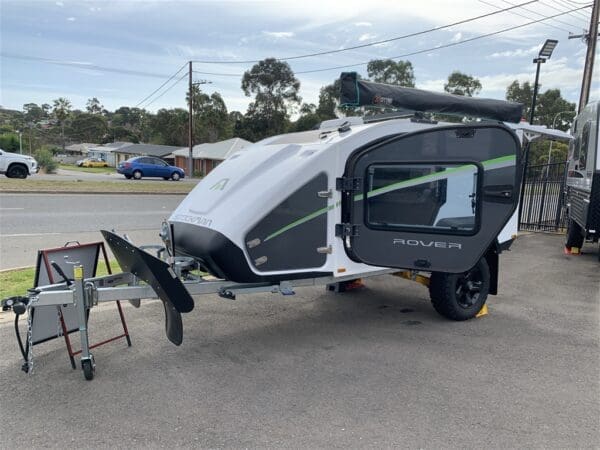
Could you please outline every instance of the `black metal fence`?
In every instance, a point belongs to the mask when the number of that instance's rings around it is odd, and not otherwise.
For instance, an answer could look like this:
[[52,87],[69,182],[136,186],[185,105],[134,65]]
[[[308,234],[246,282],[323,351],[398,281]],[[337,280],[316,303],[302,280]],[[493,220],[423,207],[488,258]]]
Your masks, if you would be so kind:
[[566,162],[532,165],[526,169],[522,187],[522,202],[520,206],[519,229],[534,231],[560,231],[564,229],[566,220],[565,207]]

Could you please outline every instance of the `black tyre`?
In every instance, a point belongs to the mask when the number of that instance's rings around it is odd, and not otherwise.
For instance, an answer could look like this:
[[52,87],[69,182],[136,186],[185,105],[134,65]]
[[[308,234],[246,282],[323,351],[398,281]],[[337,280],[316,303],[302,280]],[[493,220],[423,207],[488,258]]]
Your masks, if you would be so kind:
[[584,240],[583,230],[573,219],[569,218],[565,244],[565,245],[569,250],[573,247],[580,248],[583,246]]
[[141,171],[137,170],[135,171],[134,171],[132,175],[135,180],[140,180],[142,178],[142,174]]
[[174,181],[179,181],[180,177],[180,174],[177,172],[173,172],[171,176],[171,179]]
[[164,180],[168,180],[171,178],[167,177],[163,177]]
[[6,176],[10,178],[15,178],[24,179],[28,176],[28,171],[27,167],[22,164],[14,164],[9,167],[9,168],[6,174]]
[[457,274],[441,273],[435,273],[431,275],[429,287],[431,301],[434,308],[439,314],[449,319],[459,321],[467,320],[476,316],[486,302],[490,286],[490,272],[485,256],[469,271]]
[[92,360],[88,359],[89,360],[83,360],[82,363],[82,367],[84,374],[85,379],[88,380],[92,380],[94,377],[95,368]]

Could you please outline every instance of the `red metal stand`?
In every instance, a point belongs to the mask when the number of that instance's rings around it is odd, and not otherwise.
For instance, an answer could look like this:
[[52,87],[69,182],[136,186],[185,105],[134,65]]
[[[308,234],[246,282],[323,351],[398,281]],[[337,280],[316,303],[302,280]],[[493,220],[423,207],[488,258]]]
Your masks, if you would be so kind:
[[[116,299],[116,304],[123,329],[123,333],[116,336],[91,345],[89,349],[92,349],[120,339],[125,338],[129,347],[131,346],[131,341],[123,311],[120,301]],[[59,308],[60,323],[62,332],[72,368],[76,370],[75,356],[81,353],[81,350],[75,351],[73,349],[69,335],[71,332],[76,330],[69,331],[64,320],[61,309]],[[55,282],[51,265],[48,256],[53,250],[60,250],[58,249],[48,249],[46,250],[41,250],[42,257],[51,283],[54,284]],[[101,251],[107,268],[108,274],[112,274],[112,272],[103,242],[97,242],[88,244],[79,244],[71,247],[76,247],[97,246]],[[93,271],[95,276],[97,268],[98,260],[100,255],[97,255],[96,264]],[[65,247],[69,244],[68,242]]]

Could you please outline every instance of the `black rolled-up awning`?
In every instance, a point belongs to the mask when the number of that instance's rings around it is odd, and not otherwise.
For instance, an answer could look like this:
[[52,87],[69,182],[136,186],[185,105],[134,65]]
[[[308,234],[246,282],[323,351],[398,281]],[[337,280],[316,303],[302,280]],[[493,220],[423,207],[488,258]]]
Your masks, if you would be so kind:
[[422,112],[433,112],[484,118],[507,122],[520,122],[522,115],[523,104],[500,100],[468,97],[444,93],[440,93],[362,80],[358,80],[356,72],[343,72],[340,77],[341,85],[340,100],[341,106],[375,106],[408,110]]

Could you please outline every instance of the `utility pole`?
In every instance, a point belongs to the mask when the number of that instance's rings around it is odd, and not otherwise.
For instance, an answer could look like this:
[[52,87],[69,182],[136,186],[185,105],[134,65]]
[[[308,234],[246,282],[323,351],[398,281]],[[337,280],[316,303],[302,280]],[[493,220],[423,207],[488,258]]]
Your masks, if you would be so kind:
[[189,130],[188,136],[189,142],[189,147],[188,170],[188,177],[193,177],[193,96],[192,85],[192,62],[190,59],[189,64],[189,77],[188,75],[189,83],[189,124],[188,122]]
[[592,10],[588,33],[580,35],[570,35],[568,39],[579,38],[584,38],[587,42],[587,49],[583,77],[581,91],[578,108],[578,112],[581,112],[589,100],[589,93],[591,85],[596,47],[597,38],[599,34],[598,31],[598,25],[600,9],[600,0],[594,0]]

